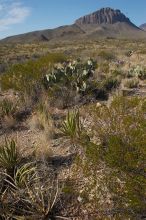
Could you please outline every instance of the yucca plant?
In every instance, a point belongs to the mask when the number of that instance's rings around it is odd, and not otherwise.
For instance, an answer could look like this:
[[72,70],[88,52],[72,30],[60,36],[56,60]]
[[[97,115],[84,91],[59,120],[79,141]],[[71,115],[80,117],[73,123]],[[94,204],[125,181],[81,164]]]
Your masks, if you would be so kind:
[[10,174],[8,175],[13,176],[14,174],[14,170],[18,162],[19,158],[19,157],[15,141],[13,140],[10,141],[6,140],[5,141],[5,145],[0,147],[0,167],[1,167],[6,170],[7,174]]
[[72,140],[78,139],[80,136],[82,131],[82,127],[80,119],[79,111],[75,111],[71,112],[68,112],[66,119],[62,125],[62,126],[61,130],[63,134],[67,137],[68,137]]
[[21,188],[21,187],[25,186],[28,181],[31,182],[31,179],[32,181],[35,177],[35,173],[36,167],[31,163],[26,163],[16,170],[14,177],[14,183],[16,186]]
[[10,183],[10,190],[5,190],[3,198],[4,197],[5,199],[3,207],[2,205],[2,210],[6,216],[7,217],[13,217],[13,219],[27,219],[34,220],[32,219],[40,220],[44,220],[51,219],[55,218],[53,211],[54,207],[58,200],[59,196],[60,189],[59,188],[58,181],[56,181],[52,183],[52,180],[50,179],[45,180],[40,177],[40,174],[38,174],[36,169],[36,177],[38,177],[34,179],[33,184],[30,184],[30,178],[27,179],[25,183],[25,187],[19,188],[21,187],[14,186],[16,185],[11,182],[7,182]]

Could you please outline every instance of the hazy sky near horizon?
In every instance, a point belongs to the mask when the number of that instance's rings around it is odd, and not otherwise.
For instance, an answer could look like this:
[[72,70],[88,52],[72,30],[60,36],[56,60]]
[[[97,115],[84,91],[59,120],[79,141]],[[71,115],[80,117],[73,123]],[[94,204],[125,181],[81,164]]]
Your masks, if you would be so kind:
[[0,38],[36,30],[46,29],[53,28],[63,25],[72,24],[77,18],[95,11],[103,7],[111,7],[115,9],[120,9],[124,14],[130,18],[132,22],[139,26],[139,25],[146,22],[146,0],[0,0]]

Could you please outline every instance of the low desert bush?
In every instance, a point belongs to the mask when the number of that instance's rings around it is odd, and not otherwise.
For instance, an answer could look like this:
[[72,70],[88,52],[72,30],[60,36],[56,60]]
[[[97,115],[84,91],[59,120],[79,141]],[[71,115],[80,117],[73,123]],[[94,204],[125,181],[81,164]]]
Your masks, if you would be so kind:
[[105,89],[107,91],[111,91],[113,89],[119,88],[118,87],[120,84],[120,79],[116,77],[111,76],[107,76],[106,79],[101,82],[101,88]]
[[105,161],[106,165],[113,169],[113,174],[111,171],[111,177],[112,175],[120,180],[119,184],[115,187],[111,187],[112,191],[113,192],[118,194],[115,197],[115,206],[119,206],[128,211],[132,216],[132,211],[135,215],[139,214],[143,215],[146,211],[144,203],[145,199],[145,189],[146,185],[145,176],[145,168],[146,164],[144,162],[146,158],[145,143],[146,138],[145,133],[145,122],[146,124],[145,115],[145,100],[138,98],[133,98],[115,97],[113,101],[109,107],[104,106],[95,110],[95,116],[94,120],[97,133],[101,143],[98,147],[99,152],[98,156]]
[[[146,192],[145,167],[146,169],[146,152],[145,148],[146,142],[146,121],[145,116],[146,108],[145,99],[137,98],[128,98],[120,96],[116,96],[109,106],[103,105],[97,108],[91,106],[90,113],[93,117],[92,126],[92,135],[90,139],[81,141],[77,143],[77,146],[81,148],[81,154],[78,155],[76,163],[78,171],[82,177],[86,179],[86,183],[84,183],[84,190],[82,190],[83,194],[86,193],[87,201],[90,201],[94,208],[94,212],[98,208],[99,213],[102,212],[107,217],[108,215],[111,217],[114,210],[116,215],[121,216],[122,219],[131,218],[139,218],[139,216],[145,216],[146,212],[145,206]],[[83,201],[85,202],[84,197],[81,196]],[[92,140],[97,140],[94,144]],[[109,215],[107,212],[109,209]]]
[[40,80],[41,78],[48,70],[54,63],[62,62],[66,59],[64,55],[62,54],[49,54],[45,56],[40,58],[37,60],[32,60],[22,64],[16,64],[10,67],[5,74],[4,74],[0,77],[0,81],[2,90],[5,90],[12,89],[25,92],[31,90],[34,85],[35,87],[36,82]]
[[133,53],[133,51],[131,50],[129,50],[125,52],[125,56],[127,57],[131,57]]
[[98,53],[98,56],[103,59],[109,61],[115,60],[116,57],[115,56],[112,52],[106,51],[102,51]]

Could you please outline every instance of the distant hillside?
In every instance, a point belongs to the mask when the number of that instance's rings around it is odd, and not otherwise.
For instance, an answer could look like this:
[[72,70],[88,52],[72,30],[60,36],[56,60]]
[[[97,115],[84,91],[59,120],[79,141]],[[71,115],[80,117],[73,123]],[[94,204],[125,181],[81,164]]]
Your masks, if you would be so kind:
[[125,16],[120,10],[116,10],[109,8],[103,8],[101,9],[88,15],[86,15],[76,20],[74,24],[66,26],[63,26],[53,29],[44,30],[32,32],[15,36],[5,38],[5,39],[1,40],[2,43],[28,43],[48,41],[55,42],[69,40],[67,41],[73,40],[90,39],[105,38],[109,37],[118,38],[134,38],[132,39],[146,38],[146,33],[138,27],[131,22],[130,19]]
[[139,27],[145,31],[146,31],[146,23],[143,24]]
[[84,34],[84,32],[80,27],[75,24],[71,25],[65,26],[62,26],[54,29],[50,29],[44,30],[31,32],[24,34],[17,35],[5,38],[6,39],[1,40],[1,42],[8,43],[30,43],[35,42],[48,41],[60,39],[60,40],[63,39],[63,40],[68,39],[73,39],[77,37],[75,36],[81,36],[79,35]]

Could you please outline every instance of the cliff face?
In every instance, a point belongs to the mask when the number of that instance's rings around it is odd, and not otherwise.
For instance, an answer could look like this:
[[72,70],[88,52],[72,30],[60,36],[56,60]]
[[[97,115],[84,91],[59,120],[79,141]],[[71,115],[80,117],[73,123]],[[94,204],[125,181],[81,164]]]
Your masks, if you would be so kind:
[[100,9],[100,10],[88,15],[82,17],[76,20],[76,24],[80,25],[85,24],[113,24],[117,22],[125,22],[131,24],[131,22],[123,13],[122,14],[120,10],[116,10],[109,8],[104,8]]

